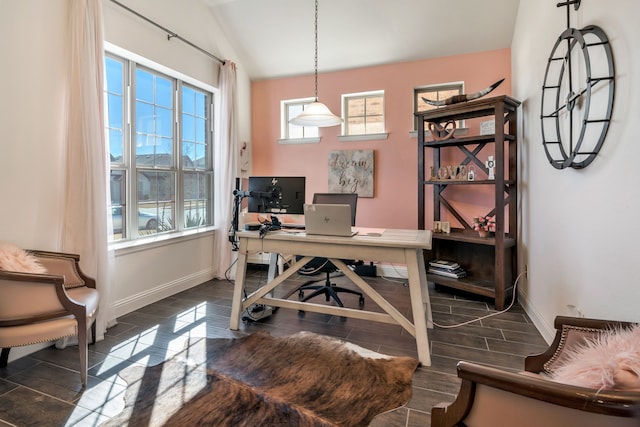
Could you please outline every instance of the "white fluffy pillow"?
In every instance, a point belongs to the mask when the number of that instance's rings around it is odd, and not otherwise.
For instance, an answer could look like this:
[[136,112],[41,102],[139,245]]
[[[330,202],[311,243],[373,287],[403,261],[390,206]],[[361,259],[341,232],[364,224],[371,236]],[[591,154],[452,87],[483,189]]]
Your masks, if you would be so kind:
[[596,389],[636,391],[640,391],[640,324],[627,329],[619,329],[600,334],[597,338],[590,340],[584,345],[567,351],[567,357],[552,373],[551,378],[557,382]]
[[24,250],[8,242],[0,242],[0,270],[18,272],[43,274],[47,272],[46,268],[42,265],[36,257]]

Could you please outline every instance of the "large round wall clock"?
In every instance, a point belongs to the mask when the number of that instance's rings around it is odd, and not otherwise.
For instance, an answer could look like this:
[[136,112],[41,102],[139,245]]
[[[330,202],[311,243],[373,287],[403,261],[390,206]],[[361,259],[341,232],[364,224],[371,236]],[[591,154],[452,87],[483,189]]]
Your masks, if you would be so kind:
[[614,64],[610,44],[606,35],[601,28],[593,25],[579,29],[571,28],[569,24],[569,5],[573,4],[577,10],[581,1],[573,0],[557,5],[567,7],[567,28],[558,38],[549,56],[542,89],[541,114],[542,140],[548,160],[556,169],[564,169],[570,167],[577,169],[586,168],[595,158],[603,144],[610,124],[614,98],[615,78]]

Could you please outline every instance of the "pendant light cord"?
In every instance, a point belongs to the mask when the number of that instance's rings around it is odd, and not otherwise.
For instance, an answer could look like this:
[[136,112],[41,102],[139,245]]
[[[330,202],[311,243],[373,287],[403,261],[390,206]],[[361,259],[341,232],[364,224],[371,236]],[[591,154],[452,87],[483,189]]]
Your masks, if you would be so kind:
[[315,25],[314,29],[315,45],[314,68],[315,88],[315,101],[318,102],[318,0],[315,0]]

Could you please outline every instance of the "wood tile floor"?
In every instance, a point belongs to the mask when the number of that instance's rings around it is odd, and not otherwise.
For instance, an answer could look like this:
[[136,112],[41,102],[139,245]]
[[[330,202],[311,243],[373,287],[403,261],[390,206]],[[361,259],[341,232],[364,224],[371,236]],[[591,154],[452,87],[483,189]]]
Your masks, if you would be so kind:
[[[287,335],[303,330],[334,336],[382,353],[417,357],[414,339],[398,326],[348,319],[308,312],[302,316],[296,310],[278,309],[273,315],[256,322],[242,322],[240,331],[228,330],[231,301],[232,286],[229,282],[213,280],[118,318],[118,325],[109,329],[104,340],[89,347],[90,368],[88,386],[84,391],[79,382],[77,347],[72,346],[62,350],[48,348],[10,363],[8,367],[0,370],[0,426],[97,426],[122,410],[125,384],[118,376],[119,371],[133,364],[156,365],[205,337],[239,337],[260,330],[267,330],[273,335]],[[432,360],[431,367],[419,367],[414,376],[412,400],[404,407],[376,417],[370,426],[376,427],[415,426],[430,426],[430,409],[435,404],[453,399],[460,385],[455,373],[456,363],[462,359],[483,363],[513,371],[522,369],[524,356],[542,351],[548,347],[523,310],[517,304],[506,313],[457,328],[447,329],[437,327],[429,332]],[[431,287],[430,292],[434,321],[442,325],[464,322],[494,312],[491,304],[451,293],[448,289]],[[401,279],[378,278],[366,278],[371,285],[410,319],[409,291]],[[266,281],[266,271],[256,268],[249,272],[249,292]],[[298,276],[282,285],[292,290],[310,278]],[[357,308],[357,297],[346,295],[343,299],[346,306]],[[342,276],[333,281],[340,285],[349,286],[349,281]],[[375,310],[375,304],[367,300],[366,309]],[[284,289],[276,295],[280,296],[288,290]]]

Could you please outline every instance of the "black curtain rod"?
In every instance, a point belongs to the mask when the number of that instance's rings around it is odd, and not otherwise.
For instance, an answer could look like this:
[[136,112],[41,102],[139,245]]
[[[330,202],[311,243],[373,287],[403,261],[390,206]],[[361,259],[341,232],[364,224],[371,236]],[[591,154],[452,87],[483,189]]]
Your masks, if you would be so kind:
[[167,33],[167,39],[170,40],[173,38],[176,38],[203,53],[222,64],[226,62],[221,59],[207,51],[201,48],[188,40],[180,36],[176,33],[166,28],[123,4],[115,0],[110,0],[115,4],[153,25],[159,28]]

